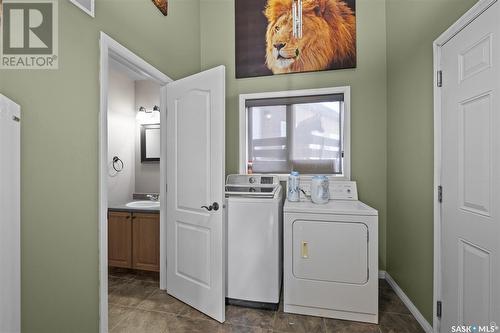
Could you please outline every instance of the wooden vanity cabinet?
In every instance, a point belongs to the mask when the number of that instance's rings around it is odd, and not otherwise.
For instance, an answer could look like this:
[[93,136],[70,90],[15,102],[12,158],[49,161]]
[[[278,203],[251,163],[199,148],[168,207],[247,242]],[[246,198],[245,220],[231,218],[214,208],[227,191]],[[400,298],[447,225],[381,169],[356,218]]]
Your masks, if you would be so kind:
[[117,267],[128,268],[159,272],[159,214],[111,211],[108,212],[108,265],[111,267]]
[[132,268],[132,223],[131,214],[128,212],[113,212],[108,213],[108,266],[115,267]]
[[132,268],[137,269],[159,272],[159,214],[143,214],[133,214],[132,231],[132,249],[133,247],[132,256]]

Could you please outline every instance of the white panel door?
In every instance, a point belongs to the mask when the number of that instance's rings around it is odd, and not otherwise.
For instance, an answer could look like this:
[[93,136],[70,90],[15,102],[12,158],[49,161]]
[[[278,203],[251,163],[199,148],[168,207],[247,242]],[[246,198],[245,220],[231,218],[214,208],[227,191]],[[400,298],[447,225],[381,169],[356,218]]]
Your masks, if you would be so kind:
[[221,66],[171,83],[167,87],[167,281],[167,292],[211,317],[221,322],[225,321],[225,235],[223,202],[224,198],[225,154],[225,67]]
[[443,200],[441,209],[442,219],[442,313],[441,332],[449,332],[452,325],[488,325],[492,322],[500,323],[500,104],[499,96],[500,89],[500,51],[499,47],[500,29],[500,6],[497,2],[442,47],[441,67],[443,71],[442,106],[442,172]]
[[20,332],[20,107],[0,93],[0,332]]

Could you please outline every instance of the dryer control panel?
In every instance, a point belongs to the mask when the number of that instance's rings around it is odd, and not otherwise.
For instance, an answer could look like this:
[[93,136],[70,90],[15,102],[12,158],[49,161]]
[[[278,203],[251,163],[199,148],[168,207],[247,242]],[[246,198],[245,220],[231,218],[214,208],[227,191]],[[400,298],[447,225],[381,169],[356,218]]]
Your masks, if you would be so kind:
[[336,200],[358,200],[357,183],[353,181],[335,181],[330,183],[330,195],[331,199]]
[[[330,200],[358,200],[357,182],[353,181],[344,181],[330,180],[329,182]],[[300,188],[305,192],[307,197],[310,197],[311,193],[311,184],[310,180],[305,180],[301,179],[300,184]]]

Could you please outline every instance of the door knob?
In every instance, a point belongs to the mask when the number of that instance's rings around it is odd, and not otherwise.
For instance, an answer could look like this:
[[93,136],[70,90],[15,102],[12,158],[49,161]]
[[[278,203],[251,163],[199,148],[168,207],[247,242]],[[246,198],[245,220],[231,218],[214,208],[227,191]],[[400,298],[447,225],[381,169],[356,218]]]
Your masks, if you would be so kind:
[[207,210],[208,211],[213,211],[211,210],[218,211],[219,209],[219,204],[216,202],[215,201],[212,205],[208,206],[201,206],[201,208],[203,208]]

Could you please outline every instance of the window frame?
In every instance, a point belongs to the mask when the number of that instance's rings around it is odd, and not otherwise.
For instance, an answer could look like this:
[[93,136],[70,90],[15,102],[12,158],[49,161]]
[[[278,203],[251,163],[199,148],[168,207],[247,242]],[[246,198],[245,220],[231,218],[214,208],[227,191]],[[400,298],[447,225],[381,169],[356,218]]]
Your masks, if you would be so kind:
[[[265,99],[291,97],[298,97],[319,95],[340,94],[344,94],[343,127],[343,150],[344,154],[343,159],[343,174],[325,174],[332,180],[351,180],[351,130],[350,126],[351,122],[350,110],[351,106],[350,91],[350,86],[335,87],[314,89],[282,91],[244,94],[239,94],[239,171],[242,175],[247,173],[248,150],[248,114],[246,104],[246,100]],[[277,174],[282,181],[286,181],[289,174]],[[312,178],[313,174],[305,174],[300,177],[306,179]]]

